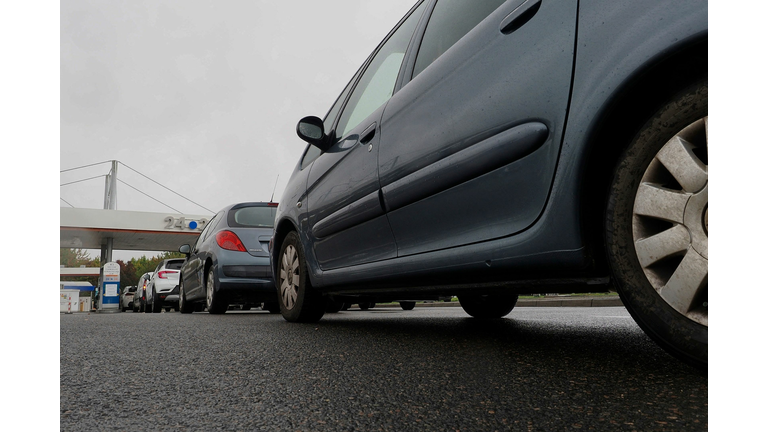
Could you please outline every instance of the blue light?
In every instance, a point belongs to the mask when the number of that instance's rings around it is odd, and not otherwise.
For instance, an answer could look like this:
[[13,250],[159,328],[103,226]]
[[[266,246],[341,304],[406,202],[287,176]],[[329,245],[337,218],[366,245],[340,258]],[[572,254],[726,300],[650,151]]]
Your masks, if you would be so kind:
[[190,229],[196,229],[198,225],[196,221],[190,221],[189,226]]

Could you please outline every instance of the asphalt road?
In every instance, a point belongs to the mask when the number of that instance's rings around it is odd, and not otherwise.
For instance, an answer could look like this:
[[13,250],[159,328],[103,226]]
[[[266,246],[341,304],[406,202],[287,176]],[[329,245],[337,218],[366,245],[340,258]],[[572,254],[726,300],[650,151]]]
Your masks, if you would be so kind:
[[667,355],[642,333],[623,308],[517,308],[503,320],[481,321],[467,317],[460,308],[377,309],[365,312],[353,310],[327,315],[317,324],[292,324],[262,311],[230,312],[224,315],[165,313],[61,314],[61,338],[60,425],[62,431],[113,430],[355,431],[453,431],[652,430],[707,430],[708,377]]

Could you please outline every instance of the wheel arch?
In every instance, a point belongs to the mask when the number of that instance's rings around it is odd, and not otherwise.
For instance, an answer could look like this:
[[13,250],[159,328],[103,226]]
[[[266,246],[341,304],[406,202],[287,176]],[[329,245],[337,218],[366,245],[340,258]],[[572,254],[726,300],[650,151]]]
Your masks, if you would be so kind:
[[591,256],[596,270],[605,273],[608,267],[603,236],[603,226],[608,194],[614,171],[624,151],[647,120],[671,97],[693,83],[707,78],[708,39],[705,34],[701,39],[692,41],[674,52],[646,64],[644,68],[633,73],[604,105],[586,136],[584,153],[586,157],[581,165],[579,209],[584,241]]
[[275,228],[275,231],[273,236],[272,249],[270,252],[271,259],[271,263],[273,274],[277,284],[277,267],[278,259],[277,259],[280,249],[285,238],[292,231],[298,232],[298,228],[291,220],[286,218],[281,220]]
[[206,282],[207,284],[208,273],[210,269],[214,264],[214,259],[210,256],[209,255],[206,259],[203,270],[203,287],[205,287]]

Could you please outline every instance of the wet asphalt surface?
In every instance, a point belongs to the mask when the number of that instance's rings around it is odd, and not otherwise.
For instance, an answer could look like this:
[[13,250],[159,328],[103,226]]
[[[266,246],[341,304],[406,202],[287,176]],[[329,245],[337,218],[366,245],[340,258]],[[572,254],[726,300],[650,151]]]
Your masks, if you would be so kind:
[[467,317],[460,308],[377,309],[366,311],[353,310],[327,315],[317,324],[293,324],[259,310],[221,315],[165,313],[62,314],[60,318],[60,427],[62,431],[114,430],[351,431],[417,431],[688,430],[707,430],[708,377],[664,353],[637,327],[624,308],[517,308],[503,320],[481,321]]

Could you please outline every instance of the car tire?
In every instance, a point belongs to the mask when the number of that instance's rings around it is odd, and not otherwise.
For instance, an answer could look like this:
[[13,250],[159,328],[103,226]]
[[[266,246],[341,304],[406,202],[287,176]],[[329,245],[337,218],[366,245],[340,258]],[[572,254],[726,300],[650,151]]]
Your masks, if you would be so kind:
[[278,257],[278,279],[277,284],[278,301],[281,313],[285,320],[292,322],[318,322],[325,313],[325,298],[311,286],[303,250],[298,234],[293,230],[284,238]]
[[206,306],[210,314],[222,314],[226,312],[229,305],[224,301],[222,293],[218,289],[218,284],[216,279],[214,266],[211,266],[207,274],[206,281]]
[[340,302],[336,301],[331,297],[327,297],[329,298],[326,298],[326,303],[325,312],[328,313],[338,313],[342,308],[344,304]]
[[266,302],[262,304],[262,310],[268,311],[271,314],[276,314],[280,313],[280,306],[278,302]]
[[165,312],[169,312],[173,309],[171,307],[165,307]]
[[369,308],[369,303],[365,302],[363,303],[359,303],[358,305],[361,311],[367,311]]
[[415,308],[416,302],[399,302],[400,305],[403,310],[412,310]]
[[183,281],[184,280],[180,279],[179,284],[179,306],[177,310],[184,314],[191,314],[194,310],[194,305],[188,302],[186,298]]
[[160,313],[162,310],[162,304],[159,300],[158,296],[154,287],[152,289],[152,297],[153,299],[150,311],[153,313]]
[[617,291],[630,314],[647,335],[673,356],[699,368],[706,369],[708,362],[708,160],[707,152],[708,83],[704,79],[674,96],[645,123],[625,150],[616,168],[610,189],[606,211],[605,240],[609,265]]
[[518,295],[507,295],[493,294],[491,295],[466,295],[458,296],[460,304],[466,313],[475,318],[484,319],[496,319],[504,317],[512,311],[518,299]]

